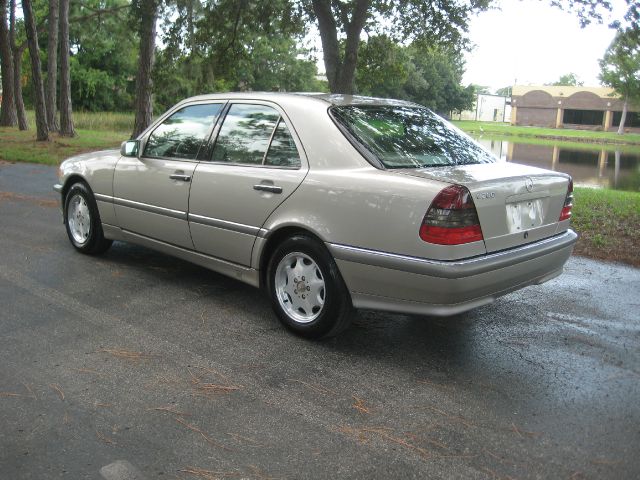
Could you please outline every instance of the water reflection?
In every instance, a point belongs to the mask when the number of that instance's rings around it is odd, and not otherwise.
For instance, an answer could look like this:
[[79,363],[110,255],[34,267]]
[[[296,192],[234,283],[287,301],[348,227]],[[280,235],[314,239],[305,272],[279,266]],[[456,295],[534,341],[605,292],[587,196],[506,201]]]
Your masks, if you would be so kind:
[[622,152],[618,149],[611,150],[611,146],[607,149],[580,145],[576,148],[554,145],[534,145],[481,137],[475,139],[495,155],[500,161],[520,163],[570,174],[578,185],[640,191],[640,151],[636,153]]

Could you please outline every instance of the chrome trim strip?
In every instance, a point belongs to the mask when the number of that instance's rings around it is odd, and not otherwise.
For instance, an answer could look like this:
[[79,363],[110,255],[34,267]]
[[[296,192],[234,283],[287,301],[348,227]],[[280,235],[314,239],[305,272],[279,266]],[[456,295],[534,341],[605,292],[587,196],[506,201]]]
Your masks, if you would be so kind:
[[96,193],[94,193],[94,197],[98,200],[109,203],[113,203],[113,198],[112,196]]
[[572,248],[577,240],[577,235],[572,229],[561,234],[530,244],[503,251],[463,260],[447,261],[433,260],[396,254],[344,245],[327,243],[328,248],[336,259],[358,263],[442,278],[456,279],[479,274],[513,265],[566,248]]
[[116,205],[132,208],[152,213],[166,216],[187,221],[187,212],[184,212],[157,206],[147,204],[130,200],[114,197],[113,196],[112,202]]
[[229,221],[203,216],[155,206],[133,201],[96,193],[95,196],[97,200],[112,203],[118,205],[137,209],[184,220],[191,222],[255,236],[259,236],[266,239],[269,234],[269,230]]
[[214,227],[254,236],[258,235],[261,229],[260,228],[247,225],[224,220],[188,213],[188,221],[191,222]]

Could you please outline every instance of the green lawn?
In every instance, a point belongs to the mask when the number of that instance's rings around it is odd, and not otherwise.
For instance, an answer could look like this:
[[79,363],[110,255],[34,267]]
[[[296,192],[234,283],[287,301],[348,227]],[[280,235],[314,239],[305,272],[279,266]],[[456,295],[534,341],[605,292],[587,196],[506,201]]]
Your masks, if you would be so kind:
[[62,137],[52,133],[50,142],[39,142],[35,141],[36,134],[34,129],[26,131],[20,131],[15,128],[0,127],[0,160],[58,165],[67,157],[83,152],[114,148],[119,148],[121,143],[129,137],[129,133],[104,130],[91,130],[77,129],[78,135],[72,138]]
[[554,129],[537,127],[517,126],[512,126],[507,123],[495,122],[463,121],[453,121],[453,123],[461,129],[469,133],[484,134],[493,136],[510,137],[535,137],[539,139],[563,139],[578,142],[624,144],[640,145],[640,134],[636,133],[627,133],[623,135],[619,135],[614,132],[603,132],[584,130],[560,129]]
[[27,111],[27,118],[30,129],[26,131],[20,131],[16,128],[0,127],[0,160],[48,164],[57,165],[66,158],[80,153],[104,149],[119,148],[121,143],[129,138],[133,129],[134,119],[134,113],[104,112],[73,112],[73,119],[77,134],[72,138],[51,134],[49,142],[35,142],[35,115],[33,111]]
[[581,235],[575,253],[589,257],[622,262],[636,266],[640,266],[640,192],[627,192],[604,189],[576,188],[574,194],[575,199],[574,204],[572,222],[573,228]]
[[[135,118],[134,113],[108,112],[85,112],[79,111],[73,113],[73,119],[75,128],[79,130],[90,130],[114,132],[121,132],[127,139],[133,130],[134,120]],[[27,111],[27,119],[31,129],[35,130],[35,115],[34,111]]]

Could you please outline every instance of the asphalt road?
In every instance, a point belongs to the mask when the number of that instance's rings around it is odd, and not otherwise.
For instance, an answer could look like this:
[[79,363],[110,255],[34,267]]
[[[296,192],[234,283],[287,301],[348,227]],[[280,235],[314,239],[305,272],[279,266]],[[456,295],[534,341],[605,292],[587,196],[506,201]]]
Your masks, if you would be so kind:
[[640,471],[640,270],[577,258],[570,260],[562,277],[502,298],[494,304],[447,320],[360,311],[354,325],[338,338],[322,342],[308,342],[281,329],[263,293],[217,274],[137,246],[117,242],[103,257],[80,256],[68,243],[52,188],[56,170],[43,166],[0,164],[0,479],[146,479],[453,478],[636,479]]

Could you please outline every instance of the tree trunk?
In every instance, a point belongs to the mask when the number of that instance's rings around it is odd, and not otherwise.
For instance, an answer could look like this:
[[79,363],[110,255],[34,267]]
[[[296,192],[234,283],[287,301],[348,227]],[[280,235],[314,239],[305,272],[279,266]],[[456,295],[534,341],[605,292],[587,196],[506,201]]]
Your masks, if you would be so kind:
[[59,13],[59,9],[58,0],[49,0],[48,31],[47,78],[46,92],[47,120],[50,131],[58,131],[59,127],[57,119],[57,68]]
[[60,10],[59,24],[60,54],[60,135],[72,137],[76,135],[73,120],[71,94],[70,75],[69,54],[70,50],[69,43],[69,0],[60,0],[59,4]]
[[25,49],[21,48],[17,48],[14,52],[14,91],[17,116],[19,130],[27,130],[29,128],[23,99],[22,86],[22,55]]
[[623,135],[624,133],[624,126],[626,121],[628,106],[628,97],[629,96],[625,95],[625,99],[621,116],[619,127],[617,133],[619,135]]
[[36,114],[37,141],[49,141],[49,132],[47,122],[47,118],[42,75],[36,24],[33,12],[31,0],[22,0],[22,4],[30,57],[32,70],[32,78],[34,93],[34,103]]
[[331,0],[313,0],[312,4],[314,12],[318,20],[318,26],[322,44],[325,69],[330,91],[337,94],[338,88],[338,80],[340,75],[341,65],[340,52],[335,19],[331,10]]
[[360,36],[366,22],[367,14],[370,4],[370,0],[357,0],[349,24],[345,27],[347,35],[344,58],[338,86],[340,93],[352,94],[354,90],[354,81],[358,55],[358,51],[360,44]]
[[153,112],[151,92],[152,86],[152,81],[151,77],[154,60],[157,9],[158,7],[156,0],[140,0],[139,8],[140,14],[140,28],[139,30],[140,42],[139,65],[136,80],[135,121],[132,138],[136,138],[151,124]]
[[346,40],[344,56],[341,56],[338,38],[337,25],[332,8],[332,0],[312,0],[313,9],[318,21],[318,26],[322,43],[325,68],[330,90],[333,93],[352,94],[354,90],[354,81],[361,33],[367,19],[369,9],[371,4],[371,0],[356,0],[349,19],[346,14],[342,15],[342,19],[347,36]]
[[13,56],[10,46],[9,31],[7,27],[7,0],[0,0],[0,70],[2,78],[2,102],[0,108],[0,126],[15,126],[17,122],[15,99],[13,71]]
[[16,0],[10,0],[10,20],[9,27],[10,45],[12,53],[13,59],[14,98],[16,107],[18,127],[20,131],[28,130],[28,124],[23,100],[22,87],[22,56],[26,46],[17,47],[16,44],[15,20]]
[[188,39],[189,51],[193,56],[195,48],[195,38],[194,15],[194,0],[189,0],[187,3],[187,21],[189,40]]

